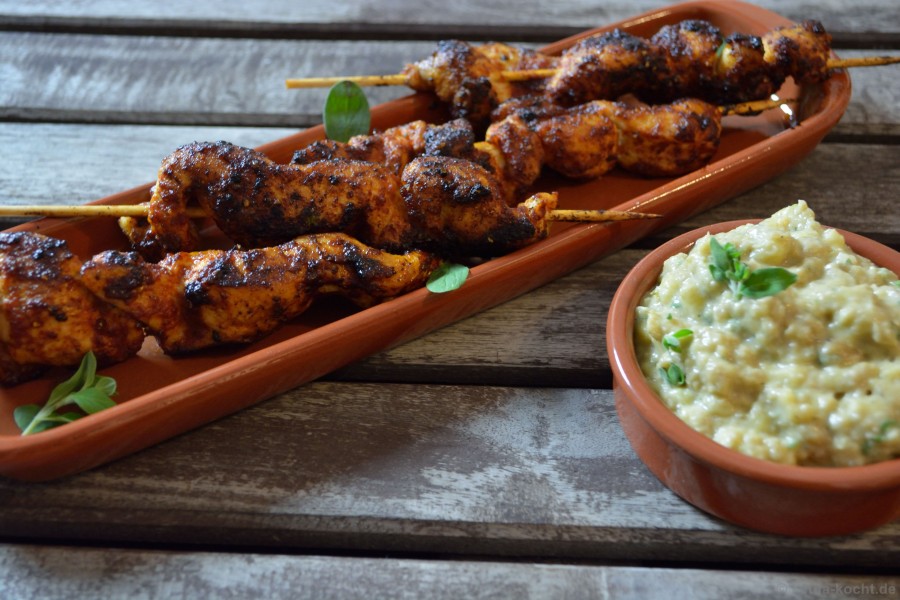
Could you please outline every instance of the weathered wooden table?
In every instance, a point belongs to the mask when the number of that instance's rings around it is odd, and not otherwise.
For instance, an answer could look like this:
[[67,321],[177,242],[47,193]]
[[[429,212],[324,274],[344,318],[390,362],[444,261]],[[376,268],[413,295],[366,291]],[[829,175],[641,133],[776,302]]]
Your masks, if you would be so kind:
[[[900,78],[896,67],[854,71],[852,103],[833,133],[795,168],[756,189],[526,295],[143,452],[79,475],[37,485],[0,478],[0,598],[90,597],[543,598],[897,597],[900,592],[900,522],[848,537],[808,539],[771,536],[730,526],[692,508],[659,483],[635,456],[617,423],[604,340],[605,311],[621,277],[652,247],[682,231],[715,221],[766,216],[801,197],[809,202],[821,220],[900,248]],[[655,1],[463,2],[176,2],[132,3],[114,0],[74,3],[0,0],[0,203],[83,203],[152,180],[161,158],[186,141],[222,139],[251,147],[318,123],[325,91],[287,91],[282,81],[293,76],[389,72],[432,51],[434,40],[453,37],[538,44],[664,5]],[[900,50],[900,14],[895,0],[875,0],[862,7],[835,0],[813,3],[769,1],[759,3],[792,19],[817,18],[833,33],[837,51],[844,57]],[[370,89],[373,104],[409,93],[406,89]]]

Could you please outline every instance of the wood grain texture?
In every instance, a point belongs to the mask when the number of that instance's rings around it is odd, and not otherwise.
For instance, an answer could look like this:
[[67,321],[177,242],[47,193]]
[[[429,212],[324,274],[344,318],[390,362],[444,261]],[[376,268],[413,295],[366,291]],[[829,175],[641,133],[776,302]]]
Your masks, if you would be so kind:
[[[425,56],[433,50],[432,42],[405,43],[317,42],[74,35],[68,36],[8,32],[0,37],[0,78],[6,83],[0,91],[0,118],[33,120],[212,125],[260,125],[294,127],[318,124],[327,90],[287,90],[283,80],[294,76],[367,73],[376,68],[400,69],[411,57]],[[379,88],[366,91],[372,105],[411,93],[407,88]]]
[[840,564],[845,568],[890,566],[896,557],[887,550],[900,544],[900,521],[866,533],[838,538],[808,539],[763,535],[732,527],[689,506],[661,485],[634,455],[619,426],[609,390],[459,386],[314,383],[110,465],[53,483],[29,484],[0,480],[0,538],[112,544],[128,542],[186,547],[202,545],[289,550],[325,549],[364,552],[410,552],[603,560],[808,565]]
[[566,565],[526,562],[438,561],[410,559],[177,552],[85,548],[0,545],[0,569],[10,575],[0,582],[0,595],[9,600],[29,598],[140,598],[161,597],[194,598],[255,598],[263,586],[268,600],[314,598],[318,600],[345,599],[440,600],[510,598],[522,600],[564,598],[571,600],[641,600],[657,596],[675,600],[719,600],[723,598],[813,600],[823,597],[885,598],[900,590],[900,577],[869,575],[767,573],[617,566]]
[[[312,41],[297,40],[217,39],[21,33],[3,33],[0,38],[0,120],[67,121],[98,123],[124,123],[303,127],[321,123],[321,112],[327,89],[286,90],[284,82],[287,77],[381,74],[397,72],[406,64],[428,56],[434,49],[434,42]],[[851,75],[855,91],[851,104],[835,132],[845,135],[900,135],[900,84],[896,75],[899,65],[856,69]],[[372,106],[411,93],[406,87],[381,87],[365,90]],[[840,56],[851,57],[873,52],[845,51]]]
[[180,146],[195,141],[225,140],[244,146],[253,147],[295,133],[297,129],[203,127],[177,127],[130,125],[109,126],[105,125],[24,123],[0,123],[0,147],[5,149],[3,159],[0,163],[0,203],[7,204],[43,203],[82,204],[128,189],[153,182],[163,158]]
[[[674,3],[655,0],[618,0],[599,2],[564,0],[550,4],[536,0],[520,2],[505,1],[486,3],[475,0],[453,2],[394,0],[374,3],[357,0],[342,2],[315,0],[302,2],[224,1],[204,0],[188,3],[171,0],[149,4],[101,0],[73,3],[62,3],[45,0],[24,3],[13,0],[1,0],[0,5],[0,24],[23,27],[60,26],[98,28],[152,27],[157,30],[198,31],[210,33],[223,30],[249,35],[262,32],[283,36],[325,32],[348,32],[363,35],[386,31],[400,40],[404,34],[425,35],[449,31],[462,35],[469,31],[484,32],[487,28],[499,34],[512,35],[526,31],[535,38],[554,39],[562,32],[623,20],[643,12],[661,8]],[[896,20],[896,6],[892,0],[871,0],[852,9],[839,0],[829,0],[810,4],[773,0],[756,0],[755,4],[783,15],[794,21],[812,18],[821,20],[831,32],[863,31],[874,32],[891,31],[891,23]]]

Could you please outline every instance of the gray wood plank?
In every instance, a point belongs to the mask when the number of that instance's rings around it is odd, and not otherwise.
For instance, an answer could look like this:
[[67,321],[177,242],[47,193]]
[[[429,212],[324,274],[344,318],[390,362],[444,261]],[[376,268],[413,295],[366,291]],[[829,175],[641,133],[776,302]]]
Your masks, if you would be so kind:
[[[0,79],[5,83],[0,90],[0,119],[210,125],[259,125],[295,127],[321,123],[321,110],[328,90],[286,90],[284,80],[294,76],[371,73],[388,66],[399,70],[409,57],[425,56],[433,50],[432,42],[342,42],[336,43],[293,41],[239,40],[74,35],[66,36],[26,33],[0,33]],[[366,91],[372,105],[410,93],[409,89],[382,87]]]
[[[284,79],[292,77],[394,73],[408,63],[426,56],[434,50],[433,42],[314,41],[294,40],[222,39],[40,34],[0,32],[0,120],[8,120],[293,127],[318,125],[327,89],[285,90]],[[852,74],[854,93],[851,104],[835,132],[846,135],[900,135],[900,84],[896,75],[900,65],[855,70]],[[367,88],[370,103],[374,105],[411,93],[404,87]],[[841,51],[842,57],[860,56],[860,51]]]
[[636,458],[618,424],[610,390],[327,383],[319,381],[105,467],[55,482],[31,484],[0,480],[0,538],[36,542],[40,540],[97,544],[135,543],[173,546],[209,544],[222,548],[455,554],[628,561],[662,561],[716,565],[820,567],[838,564],[846,569],[895,566],[900,540],[900,520],[860,535],[814,539],[771,536],[732,527],[693,508],[668,491]]
[[[629,18],[639,13],[664,7],[673,3],[657,0],[615,0],[599,3],[580,0],[563,0],[549,5],[535,0],[516,2],[506,1],[486,3],[475,0],[464,0],[452,3],[398,1],[373,3],[357,0],[340,3],[316,0],[301,3],[286,1],[225,1],[203,0],[187,3],[170,0],[151,4],[139,3],[124,4],[115,0],[96,0],[88,2],[62,3],[45,0],[23,3],[12,0],[1,0],[0,5],[0,24],[26,26],[127,27],[152,26],[162,30],[183,27],[211,32],[225,30],[249,33],[263,31],[284,35],[294,32],[321,31],[371,32],[388,29],[396,36],[399,31],[423,33],[452,29],[458,33],[490,27],[499,32],[533,31],[536,37],[544,29],[567,27],[575,30]],[[850,6],[839,0],[828,0],[814,4],[796,1],[758,0],[754,3],[794,20],[815,18],[823,21],[829,30],[878,32],[891,31],[896,22],[896,6],[892,0],[871,0],[863,6]]]
[[666,598],[672,600],[717,600],[724,598],[807,600],[820,599],[826,589],[835,597],[876,598],[890,597],[900,589],[900,580],[897,576],[725,571],[687,569],[468,561],[435,561],[410,559],[150,551],[136,550],[0,545],[0,595],[9,600],[32,598],[171,598],[256,597],[264,584],[266,600],[315,598],[320,600],[389,598],[395,600],[430,598],[434,600],[508,598],[521,600],[555,598],[595,600]]
[[295,133],[297,129],[281,128],[176,127],[136,125],[96,125],[0,123],[0,147],[4,148],[3,159],[0,163],[0,204],[81,204],[154,181],[162,159],[180,146],[195,141],[226,140],[244,146],[253,147]]

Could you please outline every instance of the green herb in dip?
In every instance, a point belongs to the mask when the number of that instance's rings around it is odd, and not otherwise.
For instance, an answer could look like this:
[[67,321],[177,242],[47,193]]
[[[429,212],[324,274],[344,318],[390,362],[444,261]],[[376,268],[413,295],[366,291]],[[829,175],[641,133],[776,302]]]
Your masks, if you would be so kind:
[[900,288],[895,274],[852,252],[838,232],[822,227],[802,200],[756,225],[747,225],[715,236],[719,249],[728,248],[738,276],[749,282],[753,273],[774,273],[774,290],[757,297],[736,292],[735,278],[718,277],[709,235],[696,242],[690,252],[674,256],[665,263],[658,285],[644,297],[636,313],[635,344],[642,371],[666,405],[691,427],[726,446],[755,457],[780,463],[813,466],[852,466],[900,458]]

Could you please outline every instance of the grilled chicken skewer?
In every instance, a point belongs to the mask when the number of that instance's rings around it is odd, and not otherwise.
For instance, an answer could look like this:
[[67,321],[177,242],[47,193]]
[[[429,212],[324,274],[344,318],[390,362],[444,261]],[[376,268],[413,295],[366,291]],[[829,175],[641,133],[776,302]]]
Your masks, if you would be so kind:
[[736,103],[765,98],[777,92],[789,76],[798,84],[820,83],[830,76],[831,37],[820,22],[811,19],[792,26],[779,27],[761,36],[737,33],[724,37],[718,28],[705,21],[691,20],[664,27],[648,40],[618,30],[579,41],[561,56],[555,74],[546,82],[545,93],[555,102],[572,105],[596,99],[614,98],[627,92],[648,101],[661,102],[687,96],[700,98],[716,104]]
[[169,252],[195,249],[199,242],[198,232],[186,209],[195,203],[208,213],[227,237],[246,247],[272,245],[305,233],[344,232],[369,245],[394,252],[414,248],[428,250],[446,257],[469,256],[496,256],[546,237],[549,229],[548,213],[556,208],[556,193],[540,193],[513,207],[508,206],[496,178],[484,168],[468,160],[439,156],[414,158],[399,176],[380,164],[350,160],[323,160],[306,165],[280,164],[253,150],[221,142],[190,144],[179,149],[164,160],[151,198],[146,226],[133,218],[119,221],[135,248],[152,261]]
[[302,79],[288,79],[285,84],[289,88],[328,87],[345,79],[364,85],[406,85],[415,90],[434,92],[443,101],[449,103],[453,118],[465,118],[475,122],[481,122],[488,118],[493,107],[498,103],[515,96],[530,92],[541,85],[526,81],[521,83],[507,82],[504,77],[504,71],[541,69],[556,66],[557,58],[537,52],[501,43],[490,43],[477,46],[458,40],[443,40],[438,42],[436,51],[430,56],[416,63],[407,65],[401,74],[386,76],[337,77]]
[[81,271],[82,284],[99,298],[139,321],[166,352],[179,353],[224,343],[252,341],[305,312],[316,298],[329,294],[344,295],[363,308],[423,286],[440,261],[436,256],[419,250],[393,254],[367,246],[342,232],[299,237],[277,246],[246,250],[210,250],[169,254],[160,263],[148,263],[135,252],[105,251],[86,262]]
[[255,340],[305,311],[316,299],[326,295],[341,295],[364,307],[421,287],[440,262],[436,256],[417,250],[395,255],[369,247],[342,233],[300,237],[278,246],[247,250],[216,250],[168,255],[160,264],[147,263],[134,252],[105,251],[84,263],[69,251],[64,241],[33,233],[0,233],[0,319],[9,326],[0,329],[0,385],[12,385],[36,377],[48,366],[74,366],[91,350],[103,366],[125,360],[138,353],[146,334],[156,337],[163,351],[181,353],[226,343],[240,343]]
[[777,91],[789,76],[799,83],[812,83],[826,80],[833,70],[847,67],[872,66],[900,62],[900,57],[875,57],[862,61],[834,59],[830,56],[831,38],[820,22],[812,20],[775,29],[762,36],[735,33],[725,36],[716,26],[702,20],[688,20],[664,27],[648,40],[618,30],[586,37],[557,57],[495,44],[486,45],[486,50],[455,40],[440,42],[432,56],[406,66],[401,74],[389,76],[315,78],[310,80],[289,79],[286,83],[289,88],[326,86],[344,80],[377,85],[406,85],[417,91],[433,92],[450,107],[451,114],[482,123],[497,105],[524,94],[545,93],[553,102],[572,106],[599,99],[613,100],[624,94],[634,94],[646,102],[661,103],[691,96],[714,104],[730,104],[766,98]]
[[318,141],[294,153],[293,164],[309,164],[319,160],[340,158],[382,163],[399,173],[415,156],[428,155],[450,156],[471,160],[487,168],[498,178],[510,201],[523,196],[546,166],[567,177],[579,179],[597,178],[618,164],[627,170],[646,176],[679,176],[707,164],[718,148],[724,115],[752,109],[759,110],[762,106],[718,107],[696,100],[684,99],[667,105],[651,106],[619,102],[597,101],[576,107],[566,108],[552,103],[543,96],[527,96],[508,101],[494,111],[483,142],[476,142],[473,128],[466,119],[456,119],[442,125],[432,125],[419,121],[391,128],[377,134],[353,137],[346,143],[329,140]]

